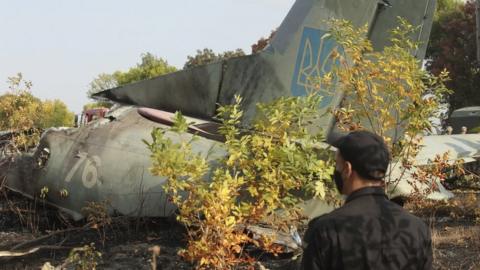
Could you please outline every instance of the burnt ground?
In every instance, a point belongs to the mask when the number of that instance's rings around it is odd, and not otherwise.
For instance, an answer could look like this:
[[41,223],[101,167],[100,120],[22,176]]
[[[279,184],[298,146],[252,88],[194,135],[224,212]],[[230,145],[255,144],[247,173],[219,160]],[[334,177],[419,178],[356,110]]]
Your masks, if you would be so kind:
[[[101,253],[101,257],[98,261],[97,269],[152,269],[152,248],[159,247],[161,251],[155,259],[158,270],[163,269],[194,269],[192,265],[184,261],[177,253],[186,246],[185,237],[186,232],[182,226],[172,219],[136,218],[114,217],[106,226],[97,226],[86,221],[76,222],[69,220],[58,211],[43,204],[26,199],[18,195],[7,192],[6,197],[0,196],[0,269],[41,269],[44,264],[48,263],[54,266],[61,266],[61,269],[75,269],[72,263],[68,263],[68,258],[72,249],[79,248],[93,243],[96,250]],[[259,260],[261,265],[267,269],[292,269],[291,265],[295,263],[290,254],[277,257],[252,250],[251,256]],[[2,251],[17,252],[25,252],[37,247],[41,247],[38,251],[18,257],[2,256]],[[256,268],[263,269],[258,264]]]
[[435,229],[433,232],[434,262],[435,269],[480,269],[480,226],[467,222],[449,221],[436,224]]
[[[185,232],[182,226],[171,220],[165,219],[130,219],[115,217],[103,227],[95,223],[77,222],[71,221],[56,210],[14,194],[7,192],[0,197],[0,269],[40,269],[46,263],[68,269],[74,269],[73,264],[67,261],[72,248],[78,248],[94,243],[95,250],[101,253],[101,257],[98,261],[97,269],[152,269],[152,247],[160,247],[160,252],[156,260],[157,269],[193,269],[192,265],[182,260],[176,253],[185,245],[184,238]],[[432,228],[432,235],[434,250],[434,269],[480,269],[480,211],[474,212],[480,208],[480,194],[468,192],[459,194],[456,200],[445,205],[431,204],[406,204],[408,209],[423,218]],[[253,252],[252,256],[260,260],[262,266],[257,264],[256,269],[293,269],[298,260],[292,259],[292,254],[279,257]],[[31,254],[16,257],[5,257],[3,251],[24,252],[36,247],[41,248]]]
[[38,251],[25,256],[0,258],[0,269],[39,269],[47,262],[55,266],[66,265],[66,260],[72,248],[77,248],[94,243],[95,250],[101,252],[98,269],[151,269],[152,252],[148,250],[155,245],[161,246],[161,253],[157,259],[158,269],[192,269],[189,265],[181,260],[176,254],[179,249],[185,245],[183,238],[184,232],[183,228],[174,222],[166,219],[129,219],[121,217],[114,218],[105,226],[90,224],[85,221],[79,222],[70,221],[55,209],[40,204],[40,205],[16,195],[8,194],[8,203],[5,203],[5,197],[0,205],[0,250],[7,251],[26,251],[39,246],[43,248]]
[[455,198],[447,202],[438,202],[408,203],[405,207],[418,216],[422,217],[430,226],[432,231],[432,243],[434,254],[434,269],[480,269],[480,192],[477,190],[455,190]]

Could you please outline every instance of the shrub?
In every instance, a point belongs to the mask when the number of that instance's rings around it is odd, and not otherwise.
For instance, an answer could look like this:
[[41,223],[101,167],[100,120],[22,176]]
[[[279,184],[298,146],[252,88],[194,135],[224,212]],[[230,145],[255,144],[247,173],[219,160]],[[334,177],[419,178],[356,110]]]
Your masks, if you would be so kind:
[[[392,156],[391,174],[386,179],[392,193],[402,177],[412,176],[416,180],[410,182],[417,193],[425,194],[431,192],[435,189],[435,180],[445,178],[442,173],[447,165],[448,154],[441,155],[433,159],[429,166],[420,167],[415,163],[415,159],[421,148],[421,135],[430,131],[432,127],[430,119],[439,115],[439,106],[445,99],[445,95],[450,92],[443,83],[448,79],[448,74],[445,70],[437,77],[422,69],[420,60],[413,56],[419,45],[408,38],[415,34],[418,29],[399,17],[399,26],[391,31],[391,45],[387,46],[381,51],[374,51],[371,42],[366,38],[368,30],[367,26],[356,30],[349,22],[341,20],[331,20],[331,33],[340,45],[343,53],[338,52],[333,56],[339,65],[333,68],[332,72],[320,79],[323,87],[339,87],[335,90],[344,92],[345,97],[340,107],[335,111],[338,127],[344,130],[367,129],[383,137],[390,149]],[[430,188],[426,190],[419,187],[419,183],[425,184]],[[340,84],[333,84],[337,80]]]
[[[219,108],[218,117],[222,123],[219,131],[225,138],[225,149],[227,154],[216,168],[210,168],[205,157],[193,152],[189,141],[174,142],[165,135],[166,130],[156,129],[152,132],[153,142],[147,143],[152,153],[153,166],[151,170],[154,175],[164,176],[168,178],[165,189],[179,209],[178,219],[188,227],[188,247],[182,254],[186,259],[197,263],[197,268],[231,269],[235,264],[253,261],[243,251],[245,243],[260,246],[268,251],[276,251],[271,239],[254,240],[244,229],[251,224],[266,223],[275,229],[287,231],[301,221],[302,216],[297,205],[303,200],[299,193],[315,195],[321,198],[334,197],[330,176],[333,171],[332,162],[327,158],[325,151],[318,148],[323,139],[321,131],[313,136],[306,128],[318,116],[317,109],[322,98],[313,93],[305,97],[289,97],[281,98],[272,103],[258,106],[259,115],[253,124],[252,130],[241,130],[239,126],[242,115],[240,108],[241,98],[237,96],[235,104]],[[180,113],[176,113],[174,131],[180,134],[186,131],[188,124]],[[206,175],[209,169],[213,170],[212,179],[206,179]]]

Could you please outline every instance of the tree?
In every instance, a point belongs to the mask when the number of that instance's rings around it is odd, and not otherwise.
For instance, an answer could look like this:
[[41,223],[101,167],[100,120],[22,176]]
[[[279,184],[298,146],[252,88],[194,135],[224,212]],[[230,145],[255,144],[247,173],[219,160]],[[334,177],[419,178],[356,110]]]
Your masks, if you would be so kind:
[[480,62],[480,0],[476,0],[475,4],[476,24],[476,36],[477,54],[477,61]]
[[101,73],[93,80],[92,81],[89,86],[89,90],[87,91],[87,95],[90,97],[94,94],[102,91],[108,89],[114,88],[118,86],[118,82],[114,75],[113,74]]
[[416,157],[421,148],[421,135],[433,129],[430,119],[439,114],[439,106],[449,92],[444,83],[448,77],[448,73],[444,71],[436,76],[420,68],[419,60],[410,53],[418,49],[419,44],[409,39],[418,29],[399,17],[399,25],[391,31],[390,40],[392,44],[381,51],[374,51],[371,42],[366,38],[368,29],[366,26],[359,29],[353,28],[350,23],[343,21],[334,21],[330,31],[332,35],[340,45],[340,49],[336,50],[332,55],[332,60],[338,64],[333,67],[332,72],[326,74],[316,83],[317,87],[330,92],[341,90],[345,97],[340,106],[336,111],[337,127],[346,130],[367,129],[383,137],[391,152],[392,160],[390,168],[392,172],[385,176],[385,180],[389,193],[395,193],[402,178],[411,175],[408,181],[412,188],[409,197],[419,199],[424,198],[437,188],[436,181],[445,179],[444,173],[448,158],[448,152],[443,155],[436,156],[434,160],[426,166],[419,166],[416,161]]
[[31,92],[32,83],[23,79],[23,75],[19,72],[16,76],[8,78],[10,86],[8,92],[0,97],[0,130],[15,130],[42,129],[51,127],[68,126],[73,126],[74,113],[69,111],[65,103],[57,99],[44,101],[34,96]]
[[66,105],[59,100],[48,101],[50,100],[43,101],[31,94],[30,90],[33,83],[24,79],[20,72],[15,76],[8,78],[9,88],[8,92],[0,97],[0,130],[7,130],[15,132],[17,134],[13,139],[14,144],[23,149],[27,149],[28,147],[36,144],[39,139],[41,130],[47,128],[55,126],[72,126],[73,122],[74,114],[68,110]]
[[427,61],[426,66],[429,71],[436,75],[441,73],[445,69],[449,72],[451,80],[445,84],[454,91],[448,97],[448,102],[450,106],[450,111],[467,106],[480,105],[480,95],[478,95],[478,85],[480,85],[480,75],[479,64],[476,58],[475,11],[475,4],[472,0],[465,3],[444,0],[439,2],[440,4],[433,25],[429,46],[427,52]]
[[[190,68],[211,63],[220,61],[235,57],[244,56],[245,52],[241,49],[237,49],[234,51],[227,51],[222,53],[216,54],[213,50],[208,48],[204,48],[203,50],[197,50],[196,55],[194,56],[188,56],[187,61],[184,66],[184,69]],[[256,43],[251,46],[252,54],[258,53],[268,46],[276,33],[276,30],[273,30],[267,38],[263,37],[259,39]]]
[[90,98],[94,94],[101,91],[135,82],[152,78],[169,73],[174,72],[177,70],[174,66],[169,65],[167,61],[148,52],[141,55],[141,62],[136,64],[136,66],[131,68],[127,71],[116,71],[111,74],[103,73],[100,74],[91,81],[87,94]]
[[434,16],[434,22],[435,24],[438,20],[440,18],[444,15],[451,12],[459,9],[463,3],[462,1],[456,0],[437,0],[436,10]]
[[83,111],[90,110],[88,109],[103,108],[111,108],[114,104],[112,102],[106,101],[97,101],[99,102],[94,102],[85,104],[83,107]]
[[258,53],[259,52],[266,48],[270,43],[275,35],[277,31],[276,29],[274,30],[272,30],[271,33],[268,38],[263,38],[265,37],[260,38],[256,43],[251,46],[252,52],[252,54]]
[[42,114],[38,112],[42,112],[42,104],[41,100],[33,96],[30,91],[32,83],[23,79],[23,75],[19,73],[15,76],[8,78],[9,88],[8,92],[0,97],[0,130],[10,130],[14,131],[21,130],[27,130],[36,127],[40,129]]
[[206,48],[202,50],[197,50],[196,55],[187,57],[187,61],[184,66],[184,70],[185,69],[207,64],[224,60],[235,57],[244,56],[245,54],[242,49],[238,49],[234,51],[228,51],[221,53],[217,54],[211,49]]
[[43,128],[53,127],[57,127],[72,126],[74,121],[74,113],[68,110],[67,105],[60,100],[56,99],[54,100],[47,100],[43,102],[42,107],[42,112],[43,116],[40,122],[40,126]]
[[170,66],[167,61],[161,58],[157,57],[150,53],[146,53],[142,55],[141,62],[134,67],[130,68],[127,72],[117,71],[113,73],[113,77],[114,77],[116,81],[118,86],[152,78],[169,73],[174,72],[177,70],[174,66]]

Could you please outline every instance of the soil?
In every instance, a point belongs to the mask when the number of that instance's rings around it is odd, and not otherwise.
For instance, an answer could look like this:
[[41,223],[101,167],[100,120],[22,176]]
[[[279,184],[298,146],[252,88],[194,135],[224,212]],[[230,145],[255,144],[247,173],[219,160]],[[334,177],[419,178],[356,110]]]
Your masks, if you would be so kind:
[[[121,217],[113,218],[112,223],[103,227],[85,226],[85,222],[76,223],[71,221],[56,210],[41,204],[35,203],[20,196],[5,193],[7,197],[0,197],[0,251],[12,251],[13,247],[17,246],[16,251],[24,251],[40,246],[40,250],[31,254],[18,257],[0,257],[0,269],[41,269],[43,265],[47,263],[67,269],[75,269],[71,264],[66,263],[71,250],[92,243],[101,256],[97,269],[152,269],[152,247],[158,246],[161,250],[156,260],[156,269],[168,270],[172,269],[193,269],[192,265],[186,262],[176,253],[185,246],[184,237],[185,233],[184,228],[174,221],[166,219],[129,219]],[[415,212],[431,225],[434,250],[434,269],[480,269],[480,225],[474,216],[468,215],[464,216],[450,215],[441,211],[429,212],[424,210]],[[253,251],[251,255],[260,261],[255,268],[276,270],[285,269],[294,269],[299,259],[293,254],[288,254],[278,257]],[[480,203],[480,197],[477,192],[477,198]]]
[[480,226],[468,222],[448,221],[446,222],[440,222],[435,225],[435,231],[433,231],[434,263],[434,269],[480,269]]

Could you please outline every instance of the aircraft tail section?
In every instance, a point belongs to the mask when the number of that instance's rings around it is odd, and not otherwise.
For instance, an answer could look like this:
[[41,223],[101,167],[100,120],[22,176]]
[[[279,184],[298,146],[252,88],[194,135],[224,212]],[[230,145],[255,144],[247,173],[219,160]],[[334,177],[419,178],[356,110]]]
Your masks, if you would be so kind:
[[380,7],[370,27],[369,38],[372,42],[374,49],[378,51],[382,50],[384,46],[390,44],[390,31],[398,26],[398,16],[406,20],[412,25],[417,27],[417,31],[411,35],[411,39],[420,43],[419,49],[411,53],[420,60],[424,59],[430,35],[437,0],[388,0],[389,5]]
[[[277,31],[270,45],[263,51],[258,54],[235,58],[212,64],[177,72],[98,93],[96,96],[128,104],[170,111],[181,111],[187,115],[208,119],[214,116],[218,105],[233,104],[235,95],[243,96],[244,124],[248,124],[254,116],[257,103],[270,101],[281,96],[301,96],[306,94],[312,85],[312,78],[320,77],[331,69],[333,64],[330,55],[337,45],[333,39],[325,35],[329,30],[328,20],[332,18],[349,20],[356,28],[369,24],[369,36],[375,49],[381,50],[388,42],[388,30],[397,26],[398,22],[396,16],[402,16],[415,25],[421,25],[420,32],[412,38],[424,42],[424,46],[416,53],[418,58],[423,59],[430,30],[436,0],[381,0],[297,0]],[[321,113],[337,106],[343,97],[341,90],[334,93],[323,93],[324,97],[321,106]],[[328,131],[333,123],[333,117],[326,117],[317,125]]]
[[307,0],[297,0],[279,28],[266,53],[273,53],[278,60],[274,61],[280,71],[281,75],[290,79],[290,82],[285,82],[292,95],[296,96],[305,94],[309,84],[309,78],[319,77],[331,70],[332,64],[330,54],[336,46],[335,41],[325,35],[329,29],[328,22],[331,18],[348,20],[356,27],[369,26],[368,36],[375,50],[381,51],[389,42],[391,30],[398,26],[398,17],[402,17],[413,25],[418,27],[418,31],[412,35],[411,39],[421,43],[420,49],[412,53],[419,59],[423,60],[428,42],[435,8],[436,0]]
[[[269,47],[262,52],[259,60],[254,62],[261,62],[263,66],[247,67],[256,69],[254,73],[269,77],[256,84],[257,91],[253,91],[245,82],[248,78],[238,78],[223,85],[219,101],[228,103],[235,93],[228,88],[232,89],[245,98],[246,103],[250,102],[250,106],[246,106],[246,116],[253,116],[255,104],[259,102],[266,102],[280,96],[303,96],[311,89],[316,88],[314,79],[322,76],[331,70],[334,64],[330,56],[334,49],[341,50],[333,39],[327,35],[329,28],[329,20],[333,18],[348,20],[356,27],[369,26],[368,36],[375,50],[381,51],[389,42],[391,30],[398,26],[399,21],[397,17],[401,17],[420,29],[410,37],[422,44],[413,54],[422,61],[425,53],[432,23],[436,0],[297,0],[279,28]],[[338,106],[344,95],[341,91],[323,93],[320,89],[320,94],[324,95],[321,106],[321,113]],[[333,125],[333,117],[326,116],[318,125],[328,131]],[[238,75],[238,69],[231,72]]]
[[[333,18],[349,20],[355,26],[360,27],[373,22],[378,5],[378,0],[297,0],[278,29],[270,45],[262,52],[249,58],[229,60],[223,76],[223,81],[219,97],[219,104],[228,104],[233,102],[235,94],[244,98],[244,108],[245,122],[249,122],[255,115],[256,104],[260,102],[268,102],[281,96],[304,96],[310,88],[315,87],[312,79],[318,78],[331,69],[333,64],[330,55],[337,45],[334,40],[326,35],[329,29],[329,20]],[[325,93],[321,106],[321,110],[325,111],[329,108],[337,105],[342,97],[341,93]],[[332,117],[327,116],[318,125],[328,129],[332,121]]]
[[303,42],[306,36],[315,29],[321,34],[325,33],[328,29],[328,20],[333,18],[349,20],[355,27],[361,27],[368,23],[369,27],[368,37],[372,40],[373,45],[376,50],[380,50],[389,43],[388,41],[391,30],[398,26],[398,17],[404,18],[413,25],[418,27],[418,30],[411,38],[422,43],[419,49],[415,54],[419,59],[423,59],[427,44],[433,19],[433,15],[437,0],[319,0],[297,0],[278,29],[276,34],[271,43],[269,49],[285,54],[289,49],[295,52],[302,48]]
[[294,51],[298,51],[306,28],[319,30],[321,34],[328,31],[328,20],[333,18],[350,20],[354,25],[359,27],[370,23],[374,17],[378,4],[378,0],[297,0],[278,29],[276,34],[271,43],[271,47],[283,54],[289,49]]

